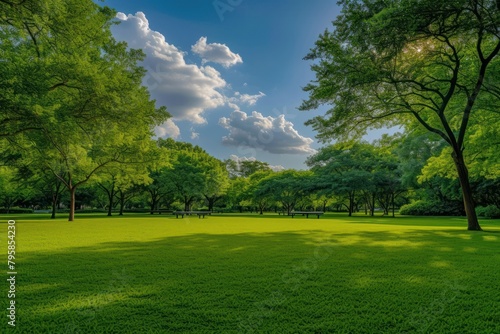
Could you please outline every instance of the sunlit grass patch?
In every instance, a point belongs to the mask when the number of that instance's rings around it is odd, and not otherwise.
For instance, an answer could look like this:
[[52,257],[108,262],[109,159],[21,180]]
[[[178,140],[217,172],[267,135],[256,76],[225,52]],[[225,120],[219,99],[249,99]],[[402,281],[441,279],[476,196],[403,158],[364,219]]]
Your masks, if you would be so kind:
[[[107,218],[81,215],[75,222],[17,217],[18,286],[18,331],[28,333],[50,333],[205,332],[230,333],[241,332],[383,333],[420,332],[453,333],[475,332],[490,333],[500,332],[500,296],[495,282],[500,281],[499,261],[500,231],[495,221],[482,222],[487,232],[467,232],[465,221],[454,221],[448,218],[373,218],[326,215],[320,219],[294,217],[228,215],[212,216],[205,219],[142,215]],[[6,224],[1,224],[2,234],[6,236]]]

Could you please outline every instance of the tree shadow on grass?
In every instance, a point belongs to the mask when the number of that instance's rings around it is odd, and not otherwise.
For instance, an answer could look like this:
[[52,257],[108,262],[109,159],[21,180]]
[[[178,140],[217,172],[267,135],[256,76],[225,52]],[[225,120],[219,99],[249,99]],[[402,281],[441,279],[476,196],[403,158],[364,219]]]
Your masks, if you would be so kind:
[[18,331],[25,333],[233,333],[240,332],[291,333],[384,333],[441,332],[452,333],[500,331],[499,292],[494,283],[500,281],[500,274],[495,265],[500,261],[498,250],[500,238],[454,230],[430,231],[420,230],[397,234],[385,231],[336,234],[319,230],[296,232],[223,234],[198,234],[170,237],[148,242],[109,242],[90,247],[78,247],[50,253],[25,253],[20,266],[17,285]]

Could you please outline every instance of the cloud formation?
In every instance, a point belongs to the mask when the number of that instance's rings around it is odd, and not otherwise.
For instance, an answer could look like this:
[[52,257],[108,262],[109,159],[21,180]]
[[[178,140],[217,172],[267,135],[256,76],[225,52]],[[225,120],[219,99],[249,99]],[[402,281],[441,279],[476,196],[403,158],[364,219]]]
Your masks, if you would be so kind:
[[233,97],[228,98],[228,106],[235,110],[240,110],[238,104],[245,104],[249,106],[252,106],[256,104],[260,98],[261,98],[267,95],[262,92],[258,92],[260,93],[253,95],[247,94],[243,94],[239,92],[235,92]]
[[190,138],[193,140],[198,139],[200,134],[195,131],[194,127],[191,127],[190,131],[191,133]]
[[226,68],[233,66],[239,63],[243,63],[241,56],[232,52],[225,44],[215,43],[211,43],[207,44],[207,37],[201,37],[196,44],[192,46],[191,50],[202,58],[202,64],[209,62],[211,62],[219,64]]
[[175,139],[179,138],[180,134],[180,130],[178,126],[170,119],[169,119],[159,127],[158,125],[155,129],[155,135],[159,138],[165,138],[169,137]]
[[286,120],[284,114],[275,118],[271,116],[264,117],[261,113],[254,111],[249,115],[242,111],[234,110],[228,118],[224,117],[219,120],[219,124],[223,127],[229,130],[229,134],[223,138],[222,142],[227,145],[232,146],[240,146],[258,148],[271,153],[278,154],[311,154],[317,152],[310,146],[314,141],[313,139],[301,136],[294,128],[293,123]]
[[[258,160],[254,157],[240,157],[236,155],[232,154],[233,155],[230,155],[229,159],[235,162],[237,170],[240,171],[242,162],[249,161],[254,161]],[[285,170],[285,169],[286,168],[281,165],[269,165],[269,168],[274,171],[277,172]]]
[[226,99],[219,90],[225,88],[227,84],[218,71],[210,66],[199,66],[195,64],[186,64],[184,57],[184,53],[173,45],[168,43],[160,32],[151,30],[145,14],[138,11],[135,15],[130,14],[118,13],[116,18],[122,23],[112,28],[116,40],[128,42],[129,47],[143,50],[147,56],[142,65],[148,71],[143,83],[149,88],[152,98],[156,99],[158,104],[167,106],[169,113],[173,116],[173,120],[188,120],[199,125],[206,122],[203,113],[207,110],[216,108],[226,104]]

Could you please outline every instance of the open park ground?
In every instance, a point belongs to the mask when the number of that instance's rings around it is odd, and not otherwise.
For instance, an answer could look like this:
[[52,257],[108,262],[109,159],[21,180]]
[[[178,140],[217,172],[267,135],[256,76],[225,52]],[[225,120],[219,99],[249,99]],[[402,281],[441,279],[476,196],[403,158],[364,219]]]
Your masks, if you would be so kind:
[[466,231],[466,220],[461,218],[386,218],[350,217],[328,214],[319,219],[270,215],[214,215],[201,220],[196,217],[177,218],[169,215],[132,215],[106,218],[96,215],[77,215],[76,222],[67,222],[64,217],[53,221],[37,215],[1,216],[1,246],[5,259],[3,272],[7,273],[7,219],[16,220],[16,328],[7,325],[8,285],[5,281],[1,300],[3,312],[1,329],[21,333],[358,333],[500,333],[500,221],[482,220],[483,232]]

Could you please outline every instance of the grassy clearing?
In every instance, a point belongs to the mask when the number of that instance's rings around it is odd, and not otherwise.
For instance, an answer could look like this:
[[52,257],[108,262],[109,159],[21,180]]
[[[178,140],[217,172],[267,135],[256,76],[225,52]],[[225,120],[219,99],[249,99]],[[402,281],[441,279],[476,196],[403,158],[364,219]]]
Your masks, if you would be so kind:
[[[332,216],[305,219],[274,216],[213,216],[206,219],[140,215],[108,218],[87,215],[70,224],[63,219],[52,221],[29,215],[17,217],[17,332],[24,333],[234,333],[238,332],[297,333],[500,333],[500,269],[500,230],[498,221],[482,221],[487,232],[467,232],[465,219],[456,218],[377,218]],[[0,226],[2,254],[6,253],[7,218],[3,216]],[[5,310],[8,300],[4,297],[0,306]],[[7,328],[5,317],[1,328]]]

